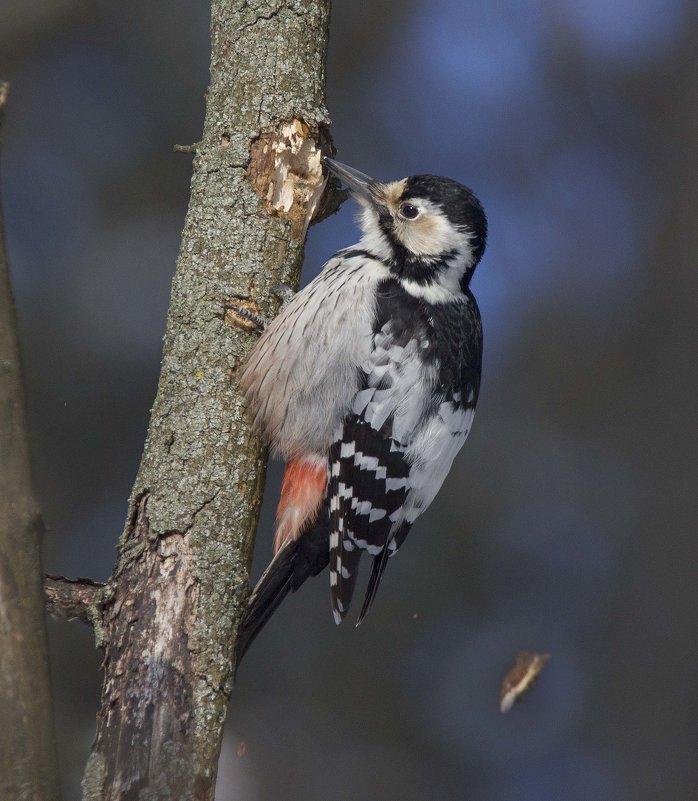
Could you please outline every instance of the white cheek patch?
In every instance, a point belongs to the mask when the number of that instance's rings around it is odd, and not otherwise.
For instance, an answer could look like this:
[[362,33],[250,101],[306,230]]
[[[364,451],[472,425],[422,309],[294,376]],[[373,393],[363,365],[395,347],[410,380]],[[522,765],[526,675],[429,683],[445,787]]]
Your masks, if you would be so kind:
[[405,220],[396,217],[396,233],[407,249],[419,256],[434,256],[449,251],[455,251],[463,255],[464,260],[473,258],[469,242],[470,238],[468,234],[456,228],[447,218],[440,207],[426,200],[418,199],[413,201],[405,200],[420,209],[420,215],[413,220]]
[[[464,273],[473,263],[473,253],[470,243],[471,235],[469,231],[458,230],[448,219],[440,206],[424,198],[400,199],[404,188],[404,181],[385,185],[383,193],[393,214],[395,236],[409,251],[427,262],[448,253],[444,261],[445,267],[432,284],[427,299],[434,303],[446,302],[459,292],[460,282]],[[393,255],[392,248],[386,235],[381,229],[378,215],[373,206],[362,204],[359,220],[363,235],[358,246],[366,250],[380,259],[389,260]],[[412,221],[399,217],[398,207],[401,203],[410,203],[420,209],[420,215]],[[417,296],[425,295],[421,284],[414,287],[414,291],[407,287],[408,291]]]

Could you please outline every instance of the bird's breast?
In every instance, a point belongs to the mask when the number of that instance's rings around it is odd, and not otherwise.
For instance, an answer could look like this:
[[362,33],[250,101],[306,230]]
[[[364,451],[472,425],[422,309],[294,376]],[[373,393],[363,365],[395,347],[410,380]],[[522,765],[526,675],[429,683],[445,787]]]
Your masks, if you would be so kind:
[[259,339],[242,370],[241,383],[250,409],[273,447],[287,460],[303,453],[326,453],[334,440],[338,428],[350,408],[358,387],[359,368],[366,361],[371,349],[377,283],[385,278],[388,269],[380,262],[374,262],[362,254],[348,258],[336,257],[330,261],[318,277],[294,297]]

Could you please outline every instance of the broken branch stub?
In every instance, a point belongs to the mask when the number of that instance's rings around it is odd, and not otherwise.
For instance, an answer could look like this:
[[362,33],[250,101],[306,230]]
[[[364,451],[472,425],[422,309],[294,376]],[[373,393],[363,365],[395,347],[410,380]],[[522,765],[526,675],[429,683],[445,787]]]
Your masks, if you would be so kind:
[[251,145],[247,175],[268,214],[286,218],[290,221],[292,239],[302,240],[321,200],[327,181],[322,169],[322,156],[334,154],[328,131],[323,126],[313,127],[298,118],[288,122],[282,122],[270,130],[263,132]]

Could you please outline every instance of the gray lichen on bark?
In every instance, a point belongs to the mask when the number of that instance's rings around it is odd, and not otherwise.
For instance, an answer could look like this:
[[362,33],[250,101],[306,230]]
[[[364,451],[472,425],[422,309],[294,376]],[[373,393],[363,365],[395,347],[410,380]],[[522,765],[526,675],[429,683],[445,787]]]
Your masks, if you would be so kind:
[[[128,518],[119,545],[118,563],[110,581],[98,593],[98,643],[104,650],[104,683],[96,740],[83,783],[85,799],[212,799],[222,730],[232,680],[231,663],[236,625],[247,595],[249,567],[263,484],[266,453],[257,433],[250,429],[237,384],[237,371],[254,339],[250,332],[226,323],[223,305],[232,298],[245,299],[269,315],[277,308],[269,289],[277,283],[298,284],[309,207],[322,192],[319,149],[330,150],[324,91],[329,0],[300,0],[284,3],[214,0],[212,7],[212,59],[203,136],[196,148],[191,194],[169,308],[160,379],[140,468],[132,492]],[[291,201],[270,209],[268,199],[279,196],[279,175],[296,187]],[[275,154],[271,164],[256,163],[265,149],[253,146],[263,139]]]

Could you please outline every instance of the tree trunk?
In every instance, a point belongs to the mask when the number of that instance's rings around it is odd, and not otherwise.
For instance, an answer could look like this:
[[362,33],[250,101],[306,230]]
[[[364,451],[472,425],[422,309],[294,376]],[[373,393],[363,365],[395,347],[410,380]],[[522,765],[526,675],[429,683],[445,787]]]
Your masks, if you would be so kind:
[[233,299],[267,315],[277,308],[269,289],[279,282],[297,286],[307,225],[324,187],[320,156],[330,148],[325,105],[325,64],[330,0],[250,3],[246,0],[213,0],[211,71],[202,141],[196,145],[190,200],[170,302],[159,387],[113,575],[103,588],[87,593],[99,647],[104,648],[104,682],[95,743],[83,778],[86,801],[126,799],[213,799],[222,728],[232,684],[232,656],[237,625],[248,593],[248,574],[264,479],[266,451],[245,415],[237,380],[238,367],[255,339],[246,321],[223,309]]
[[[40,555],[41,521],[31,482],[19,352],[2,217],[0,209],[0,739],[0,798],[15,801],[51,801],[59,798],[58,777],[41,577],[42,573]],[[0,82],[0,125],[7,94],[7,84]]]

